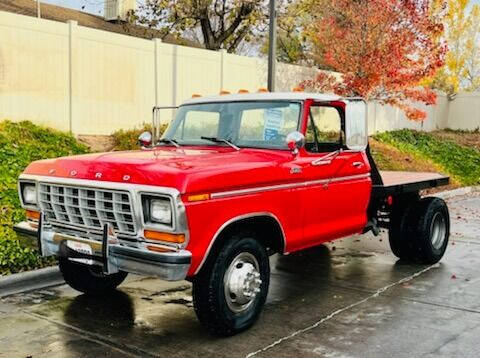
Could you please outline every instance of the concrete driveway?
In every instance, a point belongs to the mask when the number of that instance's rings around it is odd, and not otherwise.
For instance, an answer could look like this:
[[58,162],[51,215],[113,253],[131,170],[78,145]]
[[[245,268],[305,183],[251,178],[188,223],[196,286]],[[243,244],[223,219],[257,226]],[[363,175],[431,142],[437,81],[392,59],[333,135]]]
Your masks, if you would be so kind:
[[101,356],[222,357],[290,357],[294,356],[357,357],[410,357],[414,356],[441,357],[480,357],[480,194],[449,199],[449,205],[453,224],[451,242],[442,263],[432,266],[420,266],[399,263],[390,252],[386,235],[350,238],[301,253],[271,258],[272,276],[268,302],[257,324],[247,332],[228,338],[211,337],[197,322],[192,306],[190,283],[184,282],[170,284],[151,278],[131,277],[114,296],[100,299],[81,295],[65,286],[10,296],[0,300],[0,357],[97,357]]

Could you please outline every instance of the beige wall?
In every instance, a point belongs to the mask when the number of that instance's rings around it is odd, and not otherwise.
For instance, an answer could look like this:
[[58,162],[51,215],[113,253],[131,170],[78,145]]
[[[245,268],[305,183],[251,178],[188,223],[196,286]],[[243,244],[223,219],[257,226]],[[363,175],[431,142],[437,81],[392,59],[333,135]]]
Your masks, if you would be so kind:
[[438,94],[437,104],[433,106],[417,105],[416,106],[427,112],[427,118],[423,121],[412,121],[407,119],[403,111],[395,107],[382,105],[374,102],[369,103],[368,112],[368,126],[370,134],[391,130],[407,128],[412,129],[428,131],[444,128],[446,128],[449,104],[447,97],[442,94]]
[[447,123],[447,127],[454,129],[470,130],[475,129],[480,129],[480,93],[475,94],[460,94],[450,103]]
[[[143,123],[151,121],[151,110],[154,105],[163,106],[178,105],[194,93],[205,95],[216,94],[222,89],[237,92],[240,88],[255,92],[261,87],[266,87],[267,77],[266,60],[229,54],[224,51],[217,52],[165,44],[158,40],[147,40],[78,26],[75,22],[61,23],[4,12],[0,12],[0,119],[27,120],[79,134],[109,134],[118,129],[137,127]],[[452,103],[441,95],[436,106],[425,107],[428,113],[428,119],[421,123],[409,121],[399,109],[369,103],[369,133],[401,128],[411,128],[429,130],[447,127],[466,129],[474,129],[480,126],[480,95],[460,95]],[[286,64],[277,64],[277,91],[290,90],[303,80],[315,76],[315,69]],[[161,121],[171,120],[172,111],[161,111]]]
[[68,25],[62,23],[47,21],[31,21],[32,17],[20,16],[13,16],[7,13],[0,12],[0,118],[7,118],[14,120],[29,119],[36,122],[63,130],[69,130],[69,105],[68,101],[69,95],[69,58],[68,54],[69,50]]

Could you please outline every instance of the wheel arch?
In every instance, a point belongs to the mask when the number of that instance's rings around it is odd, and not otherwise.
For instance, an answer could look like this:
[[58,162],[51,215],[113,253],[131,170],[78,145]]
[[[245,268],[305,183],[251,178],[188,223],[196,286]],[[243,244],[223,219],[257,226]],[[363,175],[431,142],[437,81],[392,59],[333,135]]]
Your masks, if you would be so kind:
[[249,229],[260,235],[269,229],[273,229],[273,237],[267,237],[260,241],[270,248],[269,252],[278,253],[284,253],[286,250],[286,238],[284,229],[279,219],[273,214],[269,212],[256,212],[237,216],[230,219],[221,225],[214,235],[206,251],[202,260],[196,269],[194,275],[198,274],[209,258],[221,247],[223,242],[228,238],[228,234],[241,229]]

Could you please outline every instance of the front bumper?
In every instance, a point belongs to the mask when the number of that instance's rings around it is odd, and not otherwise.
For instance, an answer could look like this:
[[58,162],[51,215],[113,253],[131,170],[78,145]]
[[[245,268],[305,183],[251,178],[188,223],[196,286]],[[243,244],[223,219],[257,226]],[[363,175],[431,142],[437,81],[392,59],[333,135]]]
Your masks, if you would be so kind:
[[[185,279],[191,264],[191,253],[186,250],[171,252],[154,252],[135,247],[122,245],[106,226],[103,231],[102,241],[89,239],[75,236],[56,231],[50,227],[42,225],[42,220],[39,221],[38,228],[32,227],[29,222],[21,222],[13,226],[18,235],[27,238],[37,240],[38,248],[42,256],[53,256],[64,257],[103,266],[103,270],[106,274],[110,274],[122,271],[143,275],[152,275],[168,281],[176,281]],[[67,241],[88,245],[91,249],[91,254],[76,251],[67,246]]]

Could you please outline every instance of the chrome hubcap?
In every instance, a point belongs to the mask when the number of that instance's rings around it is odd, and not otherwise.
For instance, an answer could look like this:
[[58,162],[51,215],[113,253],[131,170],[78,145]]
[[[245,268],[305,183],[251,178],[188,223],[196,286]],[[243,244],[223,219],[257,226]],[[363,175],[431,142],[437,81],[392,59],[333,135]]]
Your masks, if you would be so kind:
[[444,216],[438,211],[433,217],[430,230],[431,234],[431,238],[432,246],[436,249],[440,249],[444,243],[446,236],[446,224]]
[[261,281],[258,262],[252,254],[246,252],[242,252],[233,259],[226,272],[224,278],[224,287],[225,297],[228,307],[234,312],[240,312],[245,310],[253,303],[256,296],[260,291]]

